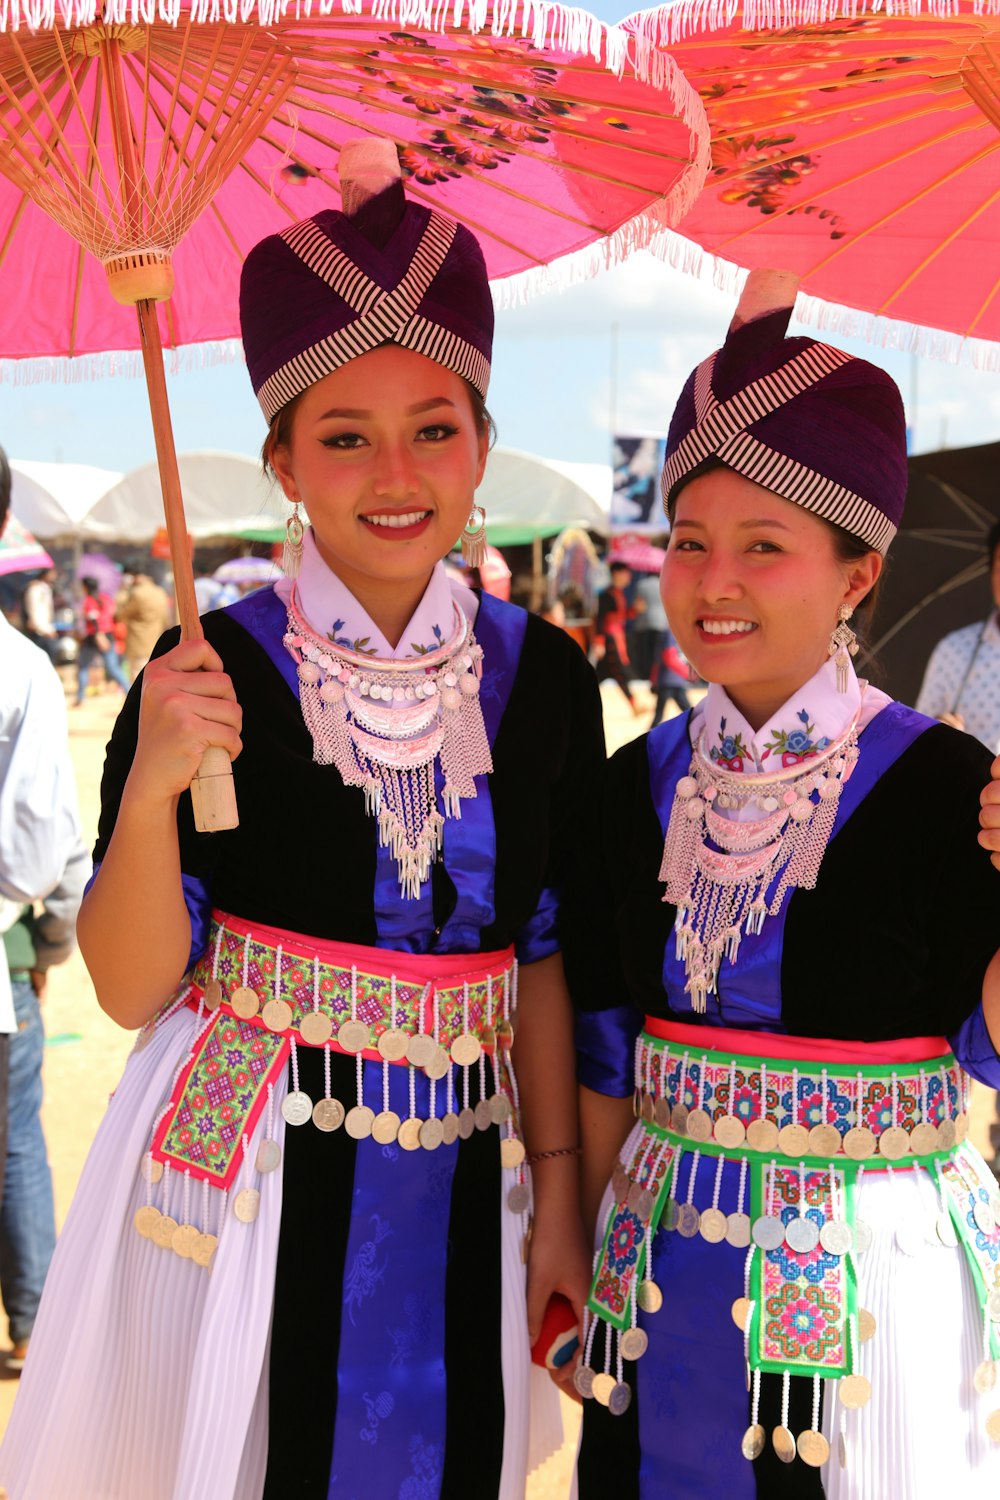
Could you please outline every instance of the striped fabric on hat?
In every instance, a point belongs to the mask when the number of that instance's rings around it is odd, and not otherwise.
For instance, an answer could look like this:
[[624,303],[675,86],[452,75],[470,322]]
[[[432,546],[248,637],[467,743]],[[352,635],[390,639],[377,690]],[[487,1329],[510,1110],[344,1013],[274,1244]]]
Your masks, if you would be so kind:
[[388,342],[421,353],[464,377],[485,397],[491,364],[475,346],[417,313],[417,309],[455,241],[456,224],[432,213],[408,268],[393,289],[383,289],[310,219],[289,227],[281,236],[299,258],[357,313],[354,320],[299,353],[277,369],[256,393],[268,422],[298,393],[344,364]]
[[784,339],[788,309],[734,327],[722,348],[700,364],[689,379],[673,414],[661,484],[664,506],[668,510],[680,489],[710,459],[717,459],[745,477],[849,532],[868,546],[884,555],[899,525],[906,491],[905,424],[898,390],[884,371],[828,345],[804,338]]

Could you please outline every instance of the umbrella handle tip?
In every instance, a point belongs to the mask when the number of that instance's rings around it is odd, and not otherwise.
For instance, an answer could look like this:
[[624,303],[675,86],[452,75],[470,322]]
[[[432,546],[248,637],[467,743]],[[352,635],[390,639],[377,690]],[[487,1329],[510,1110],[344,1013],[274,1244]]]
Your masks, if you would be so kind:
[[232,764],[227,753],[219,747],[209,747],[205,752],[190,787],[196,830],[200,832],[216,832],[234,828],[239,825],[239,819],[232,772]]

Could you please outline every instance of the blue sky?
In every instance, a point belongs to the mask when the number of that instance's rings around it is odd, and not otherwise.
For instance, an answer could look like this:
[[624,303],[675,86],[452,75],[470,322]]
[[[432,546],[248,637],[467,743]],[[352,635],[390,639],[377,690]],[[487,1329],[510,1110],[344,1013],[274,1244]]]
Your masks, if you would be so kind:
[[[612,429],[625,434],[665,431],[675,399],[691,367],[720,342],[732,312],[732,297],[641,254],[592,281],[498,313],[490,404],[503,445],[570,461],[608,462]],[[154,453],[143,380],[119,377],[90,382],[11,384],[9,364],[0,383],[0,440],[12,456],[23,459],[88,463],[125,471],[153,459]],[[995,374],[890,352],[855,341],[831,339],[886,366],[901,384],[917,451],[991,441],[1000,437],[1000,378]],[[233,362],[170,374],[169,387],[178,450],[213,448],[255,453],[263,436],[263,423],[242,364]],[[617,8],[600,0],[593,8],[603,20],[618,19]]]

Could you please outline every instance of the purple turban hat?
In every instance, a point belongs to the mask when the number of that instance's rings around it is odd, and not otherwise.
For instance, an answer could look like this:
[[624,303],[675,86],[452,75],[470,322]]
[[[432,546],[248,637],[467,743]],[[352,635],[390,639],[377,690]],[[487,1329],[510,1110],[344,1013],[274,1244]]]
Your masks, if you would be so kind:
[[385,140],[365,139],[346,142],[339,157],[343,211],[325,210],[257,243],[246,259],[241,277],[240,312],[244,350],[252,384],[268,423],[295,396],[342,365],[384,344],[394,344],[422,354],[467,379],[484,398],[489,382],[494,315],[484,259],[478,242],[467,228],[405,199],[394,144]]
[[895,381],[876,366],[806,337],[785,338],[794,296],[777,307],[789,279],[772,272],[752,272],[723,347],[696,367],[683,389],[671,420],[661,484],[664,506],[669,509],[680,490],[710,459],[720,460],[735,471],[843,529],[869,547],[885,554],[902,518],[908,478],[904,410]]

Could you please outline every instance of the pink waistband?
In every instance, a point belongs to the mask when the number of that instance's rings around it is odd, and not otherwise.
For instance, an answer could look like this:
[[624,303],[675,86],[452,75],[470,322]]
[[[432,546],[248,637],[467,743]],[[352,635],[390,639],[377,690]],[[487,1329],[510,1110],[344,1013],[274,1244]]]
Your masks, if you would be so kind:
[[664,1021],[656,1017],[646,1016],[643,1029],[650,1035],[694,1051],[722,1051],[730,1054],[779,1059],[794,1059],[827,1063],[869,1065],[918,1063],[950,1053],[950,1046],[944,1037],[916,1037],[877,1042],[816,1038]]
[[515,954],[513,948],[470,954],[417,954],[323,939],[251,921],[217,910],[212,911],[213,920],[231,932],[244,936],[250,934],[254,939],[275,947],[280,944],[284,952],[349,969],[355,964],[363,972],[393,974],[399,980],[425,984],[429,982],[457,982],[482,976],[486,971],[509,963]]

